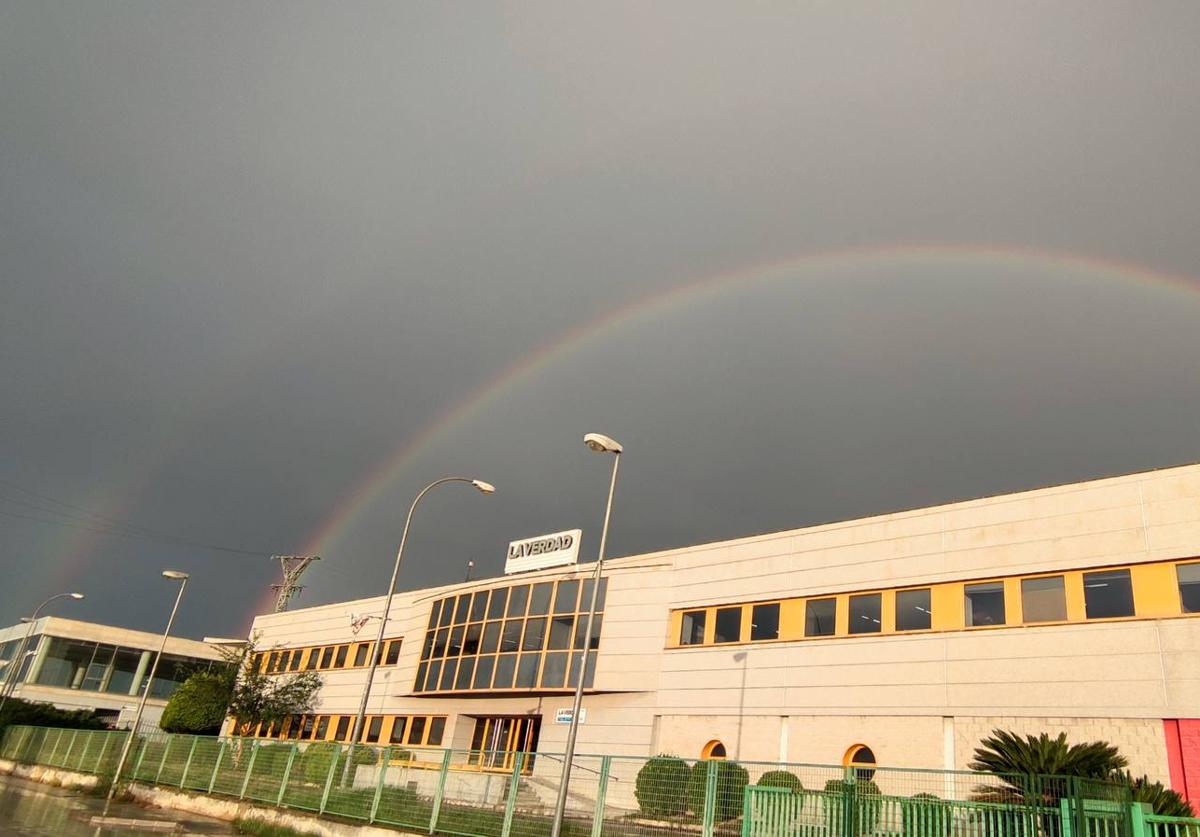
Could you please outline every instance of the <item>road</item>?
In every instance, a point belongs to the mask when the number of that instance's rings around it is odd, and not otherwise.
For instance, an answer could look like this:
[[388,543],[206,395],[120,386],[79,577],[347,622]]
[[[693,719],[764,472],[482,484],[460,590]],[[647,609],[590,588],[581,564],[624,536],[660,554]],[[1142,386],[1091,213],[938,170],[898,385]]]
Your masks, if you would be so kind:
[[114,837],[118,835],[145,835],[159,833],[221,835],[232,835],[237,833],[228,823],[181,812],[146,808],[128,803],[113,803],[109,816],[133,819],[178,822],[182,828],[174,832],[158,832],[125,828],[106,828],[98,830],[87,821],[102,811],[105,800],[11,777],[0,776],[0,837]]

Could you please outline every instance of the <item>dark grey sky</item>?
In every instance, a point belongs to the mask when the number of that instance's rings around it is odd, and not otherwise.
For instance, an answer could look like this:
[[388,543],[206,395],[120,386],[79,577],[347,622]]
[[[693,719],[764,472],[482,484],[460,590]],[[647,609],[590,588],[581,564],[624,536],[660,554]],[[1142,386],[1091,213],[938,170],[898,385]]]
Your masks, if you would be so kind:
[[[1198,7],[1193,3],[640,3],[405,4],[0,2],[0,621],[10,622],[49,594],[78,587],[89,599],[59,612],[157,630],[170,604],[160,567],[183,567],[195,575],[179,624],[188,635],[241,633],[277,571],[265,558],[94,531],[111,520],[197,542],[270,553],[302,549],[379,465],[529,355],[542,360],[417,446],[371,503],[325,540],[303,604],[382,592],[410,497],[429,479],[462,470],[498,484],[491,499],[449,487],[430,497],[415,525],[403,586],[459,580],[468,559],[497,574],[509,539],[581,525],[594,556],[608,465],[579,444],[582,432],[602,430],[627,444],[610,545],[622,554],[1199,459],[1200,276]],[[958,245],[960,252],[852,257],[811,265],[813,253],[918,243]],[[637,309],[637,302],[719,273],[734,276],[718,290]],[[544,353],[565,335],[631,306],[636,312],[563,351]],[[990,255],[983,247],[1052,251],[1094,261]],[[751,266],[791,260],[796,264],[769,279]],[[1145,278],[1152,272],[1180,275],[1175,285]]]

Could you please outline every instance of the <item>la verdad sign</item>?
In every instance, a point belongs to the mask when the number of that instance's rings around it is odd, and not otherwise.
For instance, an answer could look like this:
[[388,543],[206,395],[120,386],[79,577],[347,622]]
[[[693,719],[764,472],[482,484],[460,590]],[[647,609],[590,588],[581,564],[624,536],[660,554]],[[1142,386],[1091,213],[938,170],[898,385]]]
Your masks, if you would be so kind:
[[509,544],[505,569],[505,573],[509,574],[577,563],[582,529],[574,529],[512,542]]

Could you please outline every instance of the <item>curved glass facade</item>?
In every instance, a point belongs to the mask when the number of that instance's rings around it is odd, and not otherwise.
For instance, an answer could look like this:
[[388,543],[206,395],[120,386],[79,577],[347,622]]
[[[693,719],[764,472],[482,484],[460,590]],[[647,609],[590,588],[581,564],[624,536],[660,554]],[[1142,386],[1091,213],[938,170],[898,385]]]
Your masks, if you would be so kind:
[[[470,592],[433,601],[413,690],[420,693],[468,692],[557,691],[574,689],[577,684],[593,582],[590,578],[518,584]],[[605,601],[606,579],[601,579],[596,614],[591,633],[590,648],[598,649]],[[584,685],[591,688],[595,666],[594,658]]]

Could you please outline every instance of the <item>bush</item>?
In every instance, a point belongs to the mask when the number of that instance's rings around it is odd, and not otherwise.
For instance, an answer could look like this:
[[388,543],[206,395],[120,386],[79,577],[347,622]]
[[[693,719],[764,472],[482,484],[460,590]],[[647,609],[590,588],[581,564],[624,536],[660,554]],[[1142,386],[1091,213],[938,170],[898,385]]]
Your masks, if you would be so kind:
[[757,782],[757,786],[764,787],[783,788],[795,793],[803,792],[803,786],[799,778],[789,771],[783,770],[773,770],[763,774]]
[[695,816],[703,817],[707,786],[707,776],[710,764],[716,764],[716,796],[713,808],[715,821],[725,821],[739,816],[743,807],[743,792],[748,782],[748,772],[736,762],[700,760],[693,765],[688,780],[686,795],[688,807]]
[[217,735],[224,721],[232,690],[232,685],[228,676],[198,671],[180,685],[171,696],[162,714],[160,726],[165,732],[205,735]]
[[952,824],[951,812],[938,796],[928,793],[919,793],[901,802],[903,829],[905,835],[928,835],[949,834]]
[[20,725],[50,727],[72,729],[96,730],[109,729],[108,724],[102,719],[98,718],[93,710],[62,710],[48,703],[39,703],[11,697],[5,704],[3,711],[0,715],[0,733],[10,725]]
[[635,795],[642,812],[649,816],[656,817],[677,816],[685,811],[685,800],[683,791],[688,781],[688,766],[681,757],[667,755],[658,755],[648,760],[638,772],[635,784]]
[[[301,772],[307,782],[323,785],[329,774],[331,761],[337,754],[338,762],[338,773],[345,768],[347,746],[332,742],[316,742],[311,744],[299,755]],[[375,765],[379,759],[375,749],[370,747],[358,747],[354,749],[352,763],[356,766]]]
[[838,795],[826,797],[825,801],[827,822],[832,829],[843,829],[844,801],[846,796],[851,796],[851,805],[850,809],[853,820],[850,824],[849,833],[860,834],[873,832],[879,820],[881,811],[880,789],[872,780],[863,780],[848,782],[842,779],[833,779],[826,782],[824,789],[826,793]]

